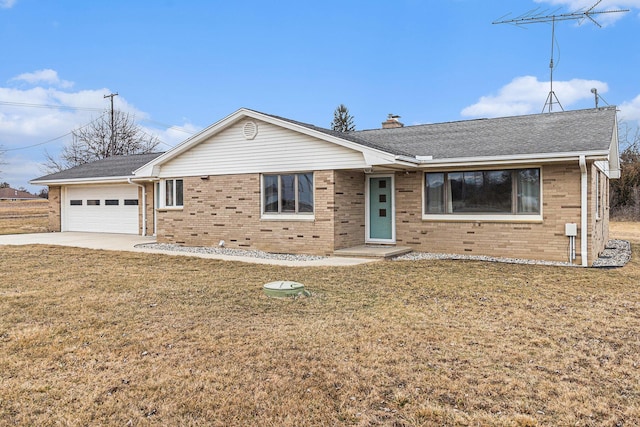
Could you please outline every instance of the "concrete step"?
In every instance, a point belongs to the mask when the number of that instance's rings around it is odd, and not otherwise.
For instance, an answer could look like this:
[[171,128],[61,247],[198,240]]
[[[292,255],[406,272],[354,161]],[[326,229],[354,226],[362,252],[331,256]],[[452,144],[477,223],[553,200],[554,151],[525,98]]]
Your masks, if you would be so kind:
[[342,249],[334,251],[334,256],[347,257],[376,258],[390,258],[408,253],[412,251],[412,249],[408,247],[383,245],[362,245],[354,247]]

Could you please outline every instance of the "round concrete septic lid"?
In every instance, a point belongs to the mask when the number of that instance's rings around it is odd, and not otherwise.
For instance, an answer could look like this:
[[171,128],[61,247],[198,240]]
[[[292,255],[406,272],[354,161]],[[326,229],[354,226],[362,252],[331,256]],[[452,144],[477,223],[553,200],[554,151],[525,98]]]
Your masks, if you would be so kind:
[[265,289],[276,290],[291,290],[304,289],[304,285],[300,283],[292,281],[276,281],[268,283],[263,286]]
[[300,283],[292,281],[275,281],[263,285],[264,292],[267,296],[280,297],[294,296],[302,294],[306,296],[311,295],[304,289],[304,285]]

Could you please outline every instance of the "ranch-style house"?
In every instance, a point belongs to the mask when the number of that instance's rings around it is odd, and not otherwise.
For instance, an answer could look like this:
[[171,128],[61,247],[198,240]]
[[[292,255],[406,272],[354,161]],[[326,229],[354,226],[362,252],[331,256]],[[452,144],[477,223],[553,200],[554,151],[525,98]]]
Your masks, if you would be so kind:
[[79,231],[155,235],[158,242],[195,246],[216,246],[224,240],[226,247],[264,250],[269,252],[331,255],[341,249],[365,245],[396,245],[426,252],[497,256],[571,262],[588,267],[597,258],[608,238],[609,212],[609,180],[620,177],[616,107],[603,108],[409,126],[405,126],[392,116],[377,129],[343,133],[244,108],[240,109],[166,152],[108,158],[35,179],[31,183],[49,186],[51,232]]

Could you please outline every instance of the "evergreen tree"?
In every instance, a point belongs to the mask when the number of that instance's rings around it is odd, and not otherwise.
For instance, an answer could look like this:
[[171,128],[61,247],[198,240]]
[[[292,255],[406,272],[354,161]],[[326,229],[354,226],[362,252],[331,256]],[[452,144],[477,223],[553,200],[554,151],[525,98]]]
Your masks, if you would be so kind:
[[352,115],[350,115],[348,108],[344,104],[340,104],[334,112],[334,118],[331,124],[331,129],[335,131],[343,132],[347,132],[354,131],[355,129],[354,119]]

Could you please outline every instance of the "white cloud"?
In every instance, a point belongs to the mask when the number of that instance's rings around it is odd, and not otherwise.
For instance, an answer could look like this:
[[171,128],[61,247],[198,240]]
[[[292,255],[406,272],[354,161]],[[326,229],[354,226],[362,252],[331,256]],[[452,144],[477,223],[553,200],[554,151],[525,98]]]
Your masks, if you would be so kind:
[[[549,82],[542,82],[532,76],[525,76],[516,78],[499,90],[497,94],[493,95],[482,96],[478,102],[463,109],[460,115],[468,117],[495,117],[537,113],[542,111],[550,91]],[[594,80],[573,79],[569,81],[554,81],[553,91],[561,105],[566,109],[577,102],[583,100],[593,98],[591,88],[597,88],[599,93],[603,94],[609,90],[606,83]]]
[[9,80],[21,82],[20,81],[28,83],[32,85],[41,84],[47,84],[61,88],[71,88],[74,83],[69,81],[63,80],[60,79],[56,71],[51,69],[44,69],[33,72],[21,74]]
[[37,192],[42,187],[38,186],[33,186],[28,183],[31,180],[37,178],[46,174],[41,163],[28,158],[20,154],[15,154],[11,155],[7,154],[3,157],[4,164],[0,166],[0,181],[7,182],[14,188],[23,187],[32,192]]
[[[200,131],[201,129],[190,123],[186,122],[184,124],[177,126],[177,125],[162,129],[148,126],[140,125],[141,130],[147,134],[156,137],[160,142],[155,151],[167,151]],[[143,124],[148,121],[142,120]],[[139,122],[137,117],[136,115],[136,121]]]
[[[5,164],[0,165],[0,178],[15,187],[31,188],[27,181],[45,174],[39,166],[46,161],[44,151],[56,156],[64,145],[70,141],[70,136],[61,137],[107,112],[110,107],[110,101],[103,96],[113,92],[107,88],[102,88],[74,91],[59,85],[62,81],[55,70],[42,70],[32,73],[24,73],[9,82],[27,82],[34,86],[29,88],[6,86],[0,88],[0,151],[5,150],[2,160]],[[136,123],[151,123],[142,129],[149,134],[155,135],[168,145],[161,144],[157,150],[165,150],[191,136],[190,131],[197,132],[198,128],[186,121],[178,128],[156,124],[149,119],[149,114],[138,109],[127,101],[123,95],[114,97],[114,107],[135,116]],[[179,128],[184,128],[187,132],[181,132]]]
[[0,0],[0,9],[7,9],[12,8],[15,4],[17,0]]
[[637,126],[640,126],[640,94],[633,99],[634,100],[622,102],[619,106],[620,111],[619,116],[619,120],[631,121],[633,122],[635,121]]

